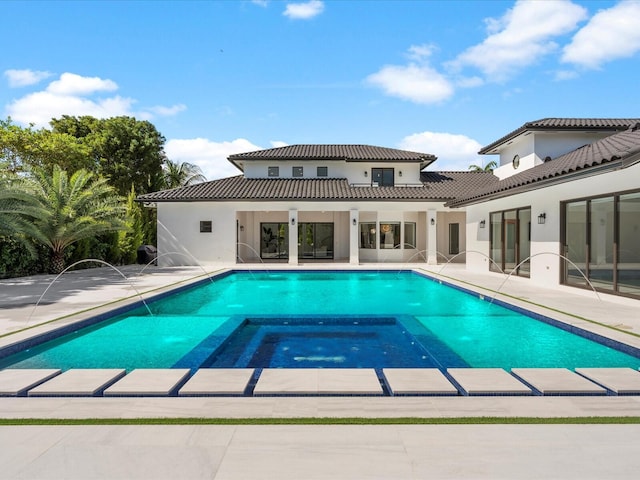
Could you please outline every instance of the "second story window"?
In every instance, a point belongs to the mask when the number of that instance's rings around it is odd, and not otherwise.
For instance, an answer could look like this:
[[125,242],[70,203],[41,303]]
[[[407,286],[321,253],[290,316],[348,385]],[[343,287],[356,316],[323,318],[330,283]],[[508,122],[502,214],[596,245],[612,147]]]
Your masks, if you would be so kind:
[[318,166],[317,169],[317,177],[328,177],[328,167],[324,166]]
[[303,177],[303,167],[297,166],[299,167],[294,166],[293,168],[292,166],[292,176],[295,177]]
[[394,168],[372,168],[371,174],[371,179],[373,184],[377,184],[379,186],[394,186]]
[[268,167],[268,176],[271,177],[279,177],[279,167],[275,166],[276,167]]

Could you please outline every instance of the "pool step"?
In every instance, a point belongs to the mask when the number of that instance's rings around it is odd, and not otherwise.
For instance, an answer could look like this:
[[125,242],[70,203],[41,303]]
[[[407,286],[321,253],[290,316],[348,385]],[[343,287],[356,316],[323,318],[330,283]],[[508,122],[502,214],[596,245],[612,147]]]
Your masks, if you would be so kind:
[[72,369],[62,373],[55,369],[8,369],[0,371],[0,396],[126,396],[130,397],[151,396],[229,396],[366,395],[370,396],[391,395],[603,395],[640,395],[640,372],[629,368],[578,368],[575,372],[559,368],[516,368],[510,373],[502,369],[474,368],[452,368],[444,372],[434,368],[420,369],[386,368],[378,372],[373,369],[236,369],[201,369],[191,376],[189,369],[137,369],[126,375],[124,369]]

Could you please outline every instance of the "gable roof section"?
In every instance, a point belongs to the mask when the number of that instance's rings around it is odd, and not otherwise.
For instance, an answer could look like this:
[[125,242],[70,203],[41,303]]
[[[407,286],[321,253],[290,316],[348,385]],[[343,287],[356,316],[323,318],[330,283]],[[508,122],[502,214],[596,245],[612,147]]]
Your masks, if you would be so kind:
[[422,186],[383,187],[371,187],[351,186],[346,179],[328,179],[272,178],[248,179],[241,175],[179,188],[151,193],[139,196],[137,200],[143,202],[186,202],[209,201],[258,201],[262,200],[277,201],[340,201],[347,200],[372,201],[447,201],[469,193],[475,189],[497,182],[497,178],[488,172],[423,172],[421,176]]
[[288,161],[293,160],[301,161],[314,160],[342,160],[347,162],[382,161],[392,162],[397,161],[421,163],[423,168],[435,161],[437,157],[431,154],[381,147],[365,145],[337,144],[301,144],[229,155],[228,160],[242,170],[242,165],[245,161],[258,160]]
[[545,163],[534,167],[490,185],[478,189],[472,193],[447,203],[446,206],[457,207],[489,200],[536,189],[552,184],[565,182],[582,175],[593,175],[607,171],[628,167],[640,161],[640,122],[633,127],[572,151]]
[[545,118],[526,123],[522,126],[483,148],[477,153],[482,154],[493,154],[498,152],[495,149],[512,140],[518,136],[526,132],[537,131],[593,131],[614,132],[626,130],[631,126],[640,122],[640,118]]

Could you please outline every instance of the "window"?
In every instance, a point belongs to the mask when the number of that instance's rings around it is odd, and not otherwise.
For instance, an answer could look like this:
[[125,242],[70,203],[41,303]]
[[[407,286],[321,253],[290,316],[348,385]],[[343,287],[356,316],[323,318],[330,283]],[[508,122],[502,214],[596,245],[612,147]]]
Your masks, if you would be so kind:
[[271,177],[279,177],[279,167],[275,166],[271,166],[273,167],[268,167],[268,176]]
[[379,186],[394,186],[394,168],[372,168],[372,183],[376,184]]
[[376,223],[360,223],[359,227],[360,233],[360,248],[367,249],[376,249]]
[[261,223],[261,246],[260,255],[262,259],[271,259],[288,258],[288,223]]
[[392,249],[396,248],[400,246],[400,223],[380,223],[380,249]]
[[416,245],[416,223],[412,222],[405,222],[404,227],[404,249],[413,249],[417,248]]
[[490,213],[490,253],[491,257],[490,270],[509,273],[518,268],[513,273],[519,276],[529,276],[530,266],[529,256],[530,252],[531,208],[524,208]]
[[449,254],[456,254],[460,253],[459,248],[459,223],[450,223],[449,226]]
[[212,231],[212,221],[200,221],[200,233],[211,233]]
[[299,258],[312,259],[333,259],[334,231],[334,223],[300,223],[298,226],[298,240],[299,244],[298,253]]
[[328,167],[324,166],[321,166],[317,167],[317,177],[328,177]]
[[640,230],[640,191],[570,201],[562,204],[563,226],[562,238],[563,254],[568,260],[563,259],[563,283],[591,289],[593,285],[598,290],[631,296],[640,297],[640,243],[638,237]]
[[292,168],[292,176],[295,177],[303,177],[303,167],[299,166],[295,166],[293,167]]

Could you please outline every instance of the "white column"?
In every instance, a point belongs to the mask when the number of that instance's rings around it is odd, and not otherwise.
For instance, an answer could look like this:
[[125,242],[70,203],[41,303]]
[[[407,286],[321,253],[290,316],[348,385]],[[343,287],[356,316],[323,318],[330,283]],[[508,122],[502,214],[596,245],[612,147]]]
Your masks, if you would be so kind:
[[437,265],[437,212],[434,210],[427,210],[427,264],[432,265]]
[[350,227],[350,245],[349,249],[350,255],[350,264],[357,265],[359,264],[359,211],[353,208],[350,212],[350,217],[349,221]]
[[288,263],[294,265],[298,265],[298,214],[297,210],[289,210],[289,246],[288,248],[289,252]]

